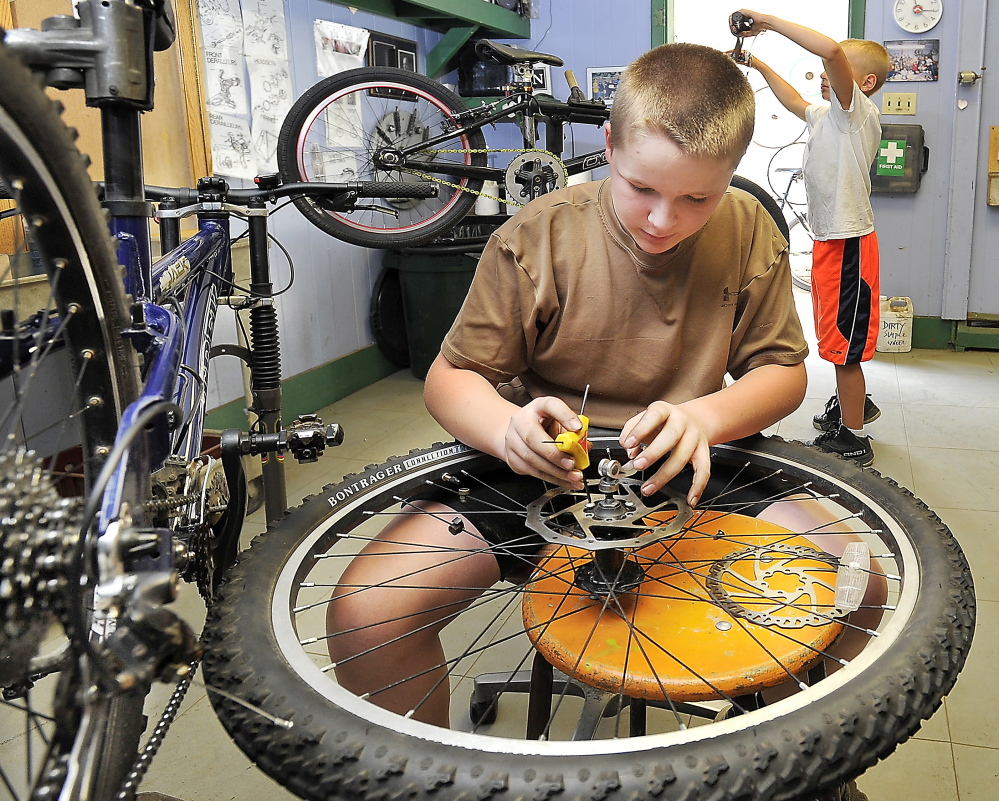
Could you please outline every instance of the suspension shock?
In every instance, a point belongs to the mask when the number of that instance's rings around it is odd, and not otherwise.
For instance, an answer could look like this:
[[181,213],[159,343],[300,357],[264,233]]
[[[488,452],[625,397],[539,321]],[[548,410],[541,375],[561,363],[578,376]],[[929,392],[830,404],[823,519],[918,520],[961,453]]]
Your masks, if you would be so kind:
[[[260,434],[274,434],[281,430],[281,408],[282,402],[280,344],[276,311],[273,305],[273,286],[270,279],[267,236],[267,215],[250,215],[248,219],[251,280],[250,285],[251,293],[258,301],[250,311],[250,335],[253,357],[250,369],[254,409],[257,415]],[[287,508],[286,490],[282,455],[265,453],[261,455],[264,484],[265,508],[268,522],[279,520]],[[249,209],[264,209],[264,200],[250,203]]]

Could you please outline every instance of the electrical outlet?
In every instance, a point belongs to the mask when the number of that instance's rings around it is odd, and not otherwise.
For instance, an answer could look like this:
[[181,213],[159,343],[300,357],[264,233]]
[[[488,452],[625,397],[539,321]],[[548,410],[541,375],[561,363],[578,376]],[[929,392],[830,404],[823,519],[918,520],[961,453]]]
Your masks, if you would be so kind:
[[881,113],[889,115],[916,115],[916,93],[898,93],[882,92],[882,100]]

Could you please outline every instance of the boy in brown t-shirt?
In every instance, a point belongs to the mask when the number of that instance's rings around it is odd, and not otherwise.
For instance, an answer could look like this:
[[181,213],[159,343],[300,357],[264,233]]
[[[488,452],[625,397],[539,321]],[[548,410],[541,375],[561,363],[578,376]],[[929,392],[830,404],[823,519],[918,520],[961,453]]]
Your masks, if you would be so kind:
[[[795,410],[804,397],[806,347],[793,305],[785,241],[761,205],[728,185],[753,133],[754,94],[738,67],[722,53],[696,44],[673,44],[651,50],[627,68],[618,90],[605,138],[611,177],[605,181],[559,191],[530,204],[496,232],[482,255],[469,296],[426,380],[427,409],[457,440],[504,460],[515,473],[581,490],[582,474],[552,442],[557,431],[581,429],[577,412],[585,386],[590,386],[586,410],[594,425],[621,429],[620,442],[639,471],[667,457],[641,489],[649,495],[690,465],[694,473],[687,501],[696,505],[710,474],[709,446],[756,433]],[[438,634],[457,612],[502,577],[511,578],[509,533],[490,531],[488,515],[466,514],[460,532],[448,531],[455,512],[431,498],[424,507],[438,515],[400,515],[347,569],[328,609],[329,646],[339,683],[355,693],[374,692],[374,703],[437,725],[448,726],[448,688]]]

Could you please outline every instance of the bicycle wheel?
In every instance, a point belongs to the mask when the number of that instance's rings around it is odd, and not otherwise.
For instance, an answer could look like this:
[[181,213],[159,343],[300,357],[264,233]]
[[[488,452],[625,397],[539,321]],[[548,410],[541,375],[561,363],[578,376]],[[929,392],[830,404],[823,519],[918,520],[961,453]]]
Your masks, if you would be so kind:
[[772,196],[757,184],[739,175],[733,175],[730,185],[748,192],[754,196],[771,216],[783,236],[787,239],[789,235],[788,225],[779,206]]
[[806,222],[803,218],[796,216],[790,222],[788,239],[790,245],[789,254],[791,269],[792,282],[796,287],[811,292],[811,280],[812,254],[814,238]]
[[[206,626],[206,680],[254,705],[256,710],[213,696],[216,711],[233,738],[258,766],[303,798],[558,798],[573,799],[808,798],[857,775],[911,736],[940,703],[966,659],[974,625],[974,594],[967,562],[945,526],[908,492],[876,474],[803,445],[758,437],[712,448],[713,476],[699,509],[689,517],[675,495],[639,500],[633,489],[609,490],[588,470],[589,495],[534,486],[545,498],[525,509],[506,488],[518,480],[500,462],[456,443],[415,451],[326,488],[254,542],[231,573]],[[325,611],[346,563],[397,514],[424,514],[406,499],[425,491],[429,483],[453,494],[456,509],[470,492],[488,497],[497,520],[548,525],[548,551],[526,583],[500,583],[448,610],[440,669],[450,680],[452,728],[435,727],[377,705],[380,686],[355,695],[336,680],[347,659],[331,664]],[[855,612],[837,608],[839,553],[851,542],[866,544],[871,566],[843,568],[870,576],[869,591]],[[418,583],[419,550],[391,537],[381,543],[403,559],[384,589],[402,593]],[[639,568],[601,574],[622,582],[621,592],[594,585],[590,550],[623,555]],[[792,530],[767,521],[774,508],[813,509],[823,508],[820,527]],[[593,453],[622,458],[615,436],[593,434]],[[483,551],[442,548],[452,566]],[[406,606],[379,595],[387,622]],[[532,661],[539,675],[530,701],[515,692],[530,683]],[[374,637],[366,655],[399,643]],[[408,681],[406,655],[389,666]]]
[[5,397],[0,418],[0,475],[2,519],[0,526],[0,686],[4,742],[0,750],[0,778],[13,798],[50,797],[69,781],[102,799],[114,794],[135,751],[142,724],[142,694],[135,692],[93,693],[88,665],[63,630],[71,616],[66,602],[76,563],[71,561],[79,535],[79,502],[59,496],[78,495],[97,473],[112,444],[123,408],[138,394],[137,362],[119,334],[129,321],[112,243],[83,161],[54,104],[37,88],[38,82],[9,51],[0,46],[0,196],[2,200],[0,283],[3,329],[0,341],[0,384]]
[[426,242],[457,224],[472,208],[483,180],[449,174],[448,168],[457,165],[486,166],[485,139],[479,128],[407,155],[403,151],[459,128],[458,117],[469,112],[458,96],[431,79],[405,70],[389,68],[360,68],[329,77],[309,89],[293,106],[283,124],[277,146],[278,162],[283,181],[323,181],[434,182],[438,185],[439,197],[423,199],[383,199],[365,203],[348,212],[324,209],[320,203],[301,196],[294,201],[305,216],[327,234],[353,244],[375,248],[407,247]]

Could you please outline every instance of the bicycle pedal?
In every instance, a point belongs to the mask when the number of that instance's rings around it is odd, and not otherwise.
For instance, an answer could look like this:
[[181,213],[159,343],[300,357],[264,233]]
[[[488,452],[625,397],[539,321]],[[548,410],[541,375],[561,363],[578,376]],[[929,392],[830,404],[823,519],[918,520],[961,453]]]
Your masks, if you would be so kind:
[[283,454],[290,451],[293,457],[301,463],[314,462],[325,452],[326,447],[336,447],[344,441],[344,431],[339,424],[324,424],[321,418],[314,414],[306,414],[298,417],[285,429],[272,433],[263,434],[239,432],[236,442],[240,455],[258,455],[270,453]]
[[341,444],[344,438],[343,429],[337,424],[324,425],[323,420],[314,414],[307,414],[299,417],[286,429],[286,447],[300,463],[317,461],[324,452],[327,446],[335,447]]

